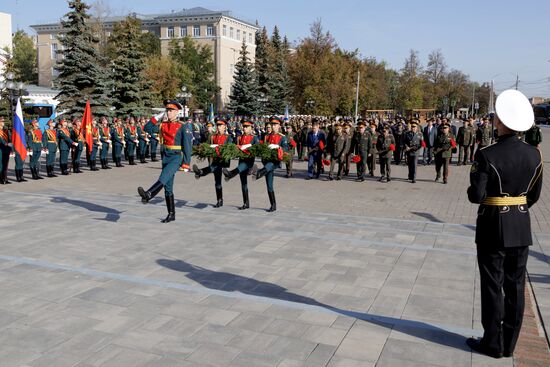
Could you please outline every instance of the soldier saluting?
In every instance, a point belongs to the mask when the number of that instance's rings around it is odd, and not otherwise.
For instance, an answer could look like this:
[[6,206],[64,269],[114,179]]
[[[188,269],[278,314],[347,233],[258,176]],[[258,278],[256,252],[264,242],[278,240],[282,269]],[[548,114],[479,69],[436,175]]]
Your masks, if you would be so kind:
[[495,358],[512,357],[521,328],[524,308],[524,297],[525,275],[529,247],[532,243],[529,209],[539,198],[542,186],[542,176],[543,166],[541,152],[534,147],[519,140],[515,133],[528,130],[533,123],[534,117],[532,108],[528,100],[521,92],[514,90],[506,90],[499,95],[496,101],[496,113],[494,120],[499,135],[497,143],[477,151],[471,171],[468,195],[470,202],[479,204],[475,243],[476,241],[481,290],[481,320],[484,330],[484,336],[479,340],[471,338],[466,341],[472,349]]

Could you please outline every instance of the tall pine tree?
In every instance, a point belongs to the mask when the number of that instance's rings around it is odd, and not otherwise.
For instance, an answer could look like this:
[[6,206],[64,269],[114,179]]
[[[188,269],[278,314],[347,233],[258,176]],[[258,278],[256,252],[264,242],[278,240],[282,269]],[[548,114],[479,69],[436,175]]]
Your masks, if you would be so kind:
[[61,20],[62,28],[59,38],[63,49],[59,53],[62,57],[57,68],[59,75],[56,83],[60,91],[56,98],[60,101],[59,108],[65,110],[69,114],[79,114],[83,112],[88,98],[94,114],[103,115],[108,115],[110,111],[108,72],[100,66],[99,57],[96,46],[99,41],[94,35],[88,22],[90,17],[87,12],[89,6],[80,0],[74,0],[67,2],[71,11],[65,15],[67,20]]
[[141,28],[140,21],[133,17],[127,17],[125,21],[115,25],[112,36],[109,41],[117,51],[112,63],[113,75],[113,85],[112,96],[113,104],[118,114],[138,116],[139,115],[149,114],[150,98],[149,91],[150,85],[144,76],[145,62],[145,55],[142,50],[141,39]]
[[244,38],[243,40],[239,59],[235,67],[235,72],[231,95],[229,96],[230,100],[229,107],[236,115],[247,116],[256,114],[258,109],[258,89],[256,77],[254,69],[248,57],[248,52]]
[[285,60],[286,54],[283,49],[283,43],[280,36],[279,31],[276,25],[272,35],[269,56],[269,69],[267,86],[268,84],[268,112],[274,114],[282,114],[288,102],[287,98],[289,94],[289,79]]
[[[255,42],[256,46],[255,55],[255,68],[257,76],[258,85],[258,89],[259,95],[263,95],[264,97],[268,97],[269,93],[269,88],[268,84],[269,78],[269,54],[268,56],[269,41],[266,28],[262,27],[264,28],[256,33]],[[266,113],[263,104],[261,104],[259,113],[262,114]]]

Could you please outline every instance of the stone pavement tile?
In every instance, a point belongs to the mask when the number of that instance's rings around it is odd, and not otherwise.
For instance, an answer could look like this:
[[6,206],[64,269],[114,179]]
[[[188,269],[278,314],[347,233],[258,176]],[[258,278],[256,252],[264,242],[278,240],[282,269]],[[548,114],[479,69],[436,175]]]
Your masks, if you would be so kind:
[[112,343],[123,347],[131,348],[135,348],[141,350],[150,350],[154,346],[162,341],[168,336],[163,333],[157,332],[141,329],[135,329],[124,333],[117,336],[113,339]]
[[352,327],[352,326],[357,320],[351,317],[339,315],[332,325],[330,326],[333,328],[348,330]]
[[[0,330],[8,326],[14,322],[24,317],[26,316],[24,315],[19,313],[11,312],[6,310],[0,309]],[[7,295],[3,294],[2,296],[3,298]]]
[[323,344],[318,344],[311,354],[309,356],[306,361],[305,366],[312,367],[322,366],[326,366],[330,360],[333,356],[337,347]]
[[330,361],[327,366],[328,367],[375,367],[375,363],[363,360],[359,360],[348,358],[341,357],[337,356],[334,356]]
[[93,330],[83,330],[80,333],[72,335],[72,337],[66,341],[46,351],[44,356],[74,356],[80,358],[76,361],[80,361],[95,353],[110,344],[114,336],[114,335]]
[[70,335],[55,331],[25,326],[15,326],[3,329],[0,334],[0,345],[4,347],[10,347],[19,348],[33,352],[42,352],[66,341],[70,338]]
[[337,356],[352,359],[361,360],[373,363],[377,361],[387,338],[380,336],[376,337],[370,337],[363,339],[354,339],[346,337],[338,347],[335,354]]
[[126,308],[120,306],[98,302],[85,300],[77,298],[71,298],[60,305],[62,309],[74,315],[79,316],[92,318],[98,320],[108,320],[126,310]]
[[438,367],[441,365],[433,364],[429,364],[425,362],[418,362],[410,360],[405,360],[391,357],[381,356],[381,357],[376,364],[377,367]]
[[305,363],[304,361],[297,360],[286,358],[285,358],[276,366],[279,367],[303,367]]
[[221,367],[228,366],[235,357],[242,351],[236,348],[217,345],[203,344],[187,358],[187,361],[207,365],[205,366]]
[[0,348],[0,362],[6,366],[23,366],[41,356],[41,354],[25,348],[13,347],[2,345]]
[[235,304],[239,301],[239,300],[235,298],[231,298],[219,295],[209,295],[209,296],[203,299],[199,302],[197,302],[201,305],[212,307],[220,309],[229,309]]
[[232,338],[225,346],[233,347],[250,352],[257,353],[263,353],[265,349],[275,341],[278,337],[275,335],[260,333],[248,330],[240,329],[235,337]]
[[324,326],[329,326],[333,324],[338,318],[338,314],[318,311],[312,310],[306,310],[298,317],[298,321],[304,322],[310,324]]
[[276,305],[271,305],[267,310],[262,313],[274,318],[288,320],[297,320],[305,311],[301,309],[295,309],[284,306]]
[[115,345],[109,345],[104,348],[75,366],[76,367],[92,366],[95,367],[114,367],[127,366],[140,367],[145,366],[160,360],[162,356],[144,352]]
[[206,365],[195,363],[197,362],[191,362],[164,356],[161,359],[152,361],[149,363],[144,366],[146,367],[206,367]]
[[227,325],[241,314],[240,312],[221,309],[209,307],[205,311],[201,317],[201,321],[202,320],[210,324],[221,325]]
[[161,355],[180,360],[187,358],[193,352],[198,349],[201,343],[195,341],[189,338],[178,336],[167,336],[160,341],[151,348],[150,351],[155,354]]
[[231,339],[238,335],[239,330],[236,328],[228,326],[214,325],[207,324],[190,337],[194,340],[198,342],[222,345],[226,345]]
[[101,322],[94,319],[78,316],[74,316],[67,312],[51,311],[44,312],[39,316],[35,312],[35,316],[25,319],[27,325],[34,327],[39,327],[48,330],[57,331],[69,334],[75,334],[79,332],[93,328]]
[[411,361],[417,363],[424,363],[430,365],[446,366],[450,367],[471,366],[471,353],[464,350],[432,343],[414,342],[389,338],[386,343],[380,357],[381,359],[388,358],[400,360]]
[[259,367],[274,367],[278,366],[281,356],[277,356],[262,354],[247,352],[249,351],[244,351],[239,354],[236,358],[232,360],[229,366],[236,367],[250,366]]
[[257,332],[261,332],[272,323],[275,319],[267,315],[262,315],[250,313],[242,313],[229,324],[233,327],[239,328],[243,329]]
[[309,329],[310,325],[302,322],[285,320],[281,319],[275,319],[262,331],[265,333],[287,337],[299,338]]
[[507,358],[495,359],[491,357],[486,356],[475,353],[472,353],[472,367],[514,367],[514,358]]
[[430,322],[456,326],[464,328],[469,328],[472,324],[472,300],[465,300],[436,298],[428,296],[411,295],[408,301],[402,316],[405,319]]
[[316,347],[317,343],[310,342],[302,339],[298,339],[289,337],[283,337],[279,336],[270,345],[265,348],[264,353],[277,356],[284,356],[285,358],[297,360],[305,361],[307,358]]
[[348,330],[327,327],[316,325],[312,325],[306,332],[302,337],[302,338],[306,340],[331,346],[338,346],[346,335]]
[[94,326],[93,325],[93,330],[99,331],[112,334],[117,334],[122,333],[139,326],[145,321],[140,318],[129,317],[120,315],[114,315],[108,319],[101,321]]

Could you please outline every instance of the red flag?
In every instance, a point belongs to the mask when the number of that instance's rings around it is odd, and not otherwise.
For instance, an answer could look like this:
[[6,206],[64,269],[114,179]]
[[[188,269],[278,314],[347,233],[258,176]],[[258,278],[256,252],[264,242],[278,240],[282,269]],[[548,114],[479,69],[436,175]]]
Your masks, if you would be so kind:
[[91,150],[93,146],[92,122],[92,117],[89,99],[86,103],[86,105],[82,119],[82,130],[84,133],[85,138],[89,149]]

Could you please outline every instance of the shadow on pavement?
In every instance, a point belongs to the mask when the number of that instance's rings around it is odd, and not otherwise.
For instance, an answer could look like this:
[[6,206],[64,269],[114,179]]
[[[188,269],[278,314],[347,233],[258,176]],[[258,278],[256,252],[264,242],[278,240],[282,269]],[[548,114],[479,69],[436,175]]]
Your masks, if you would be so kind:
[[92,212],[96,212],[106,214],[105,218],[98,219],[113,222],[117,222],[120,218],[120,214],[124,212],[115,209],[99,205],[94,203],[78,200],[69,199],[64,197],[57,196],[53,197],[51,201],[54,203],[65,203],[69,204],[86,209]]
[[157,264],[168,269],[184,273],[186,277],[210,289],[229,292],[238,292],[249,295],[293,302],[321,307],[336,313],[368,322],[435,343],[465,351],[470,351],[465,342],[465,337],[459,334],[445,330],[432,324],[423,322],[376,315],[354,311],[345,310],[319,302],[312,298],[289,292],[286,288],[272,283],[260,281],[250,278],[226,272],[217,272],[194,265],[181,260],[157,259]]

